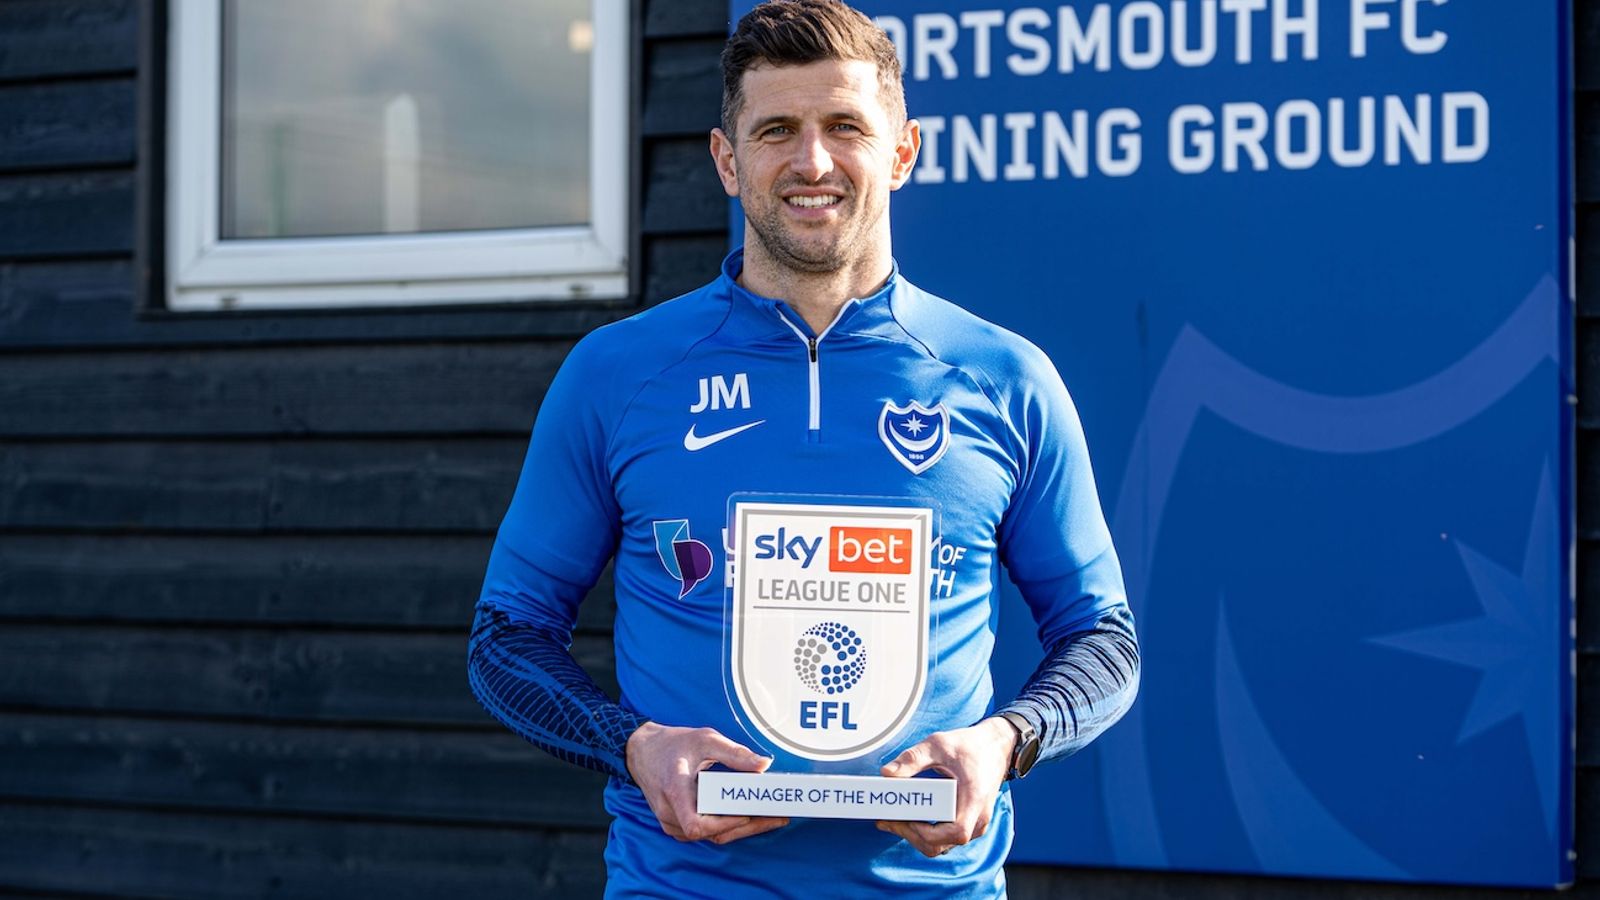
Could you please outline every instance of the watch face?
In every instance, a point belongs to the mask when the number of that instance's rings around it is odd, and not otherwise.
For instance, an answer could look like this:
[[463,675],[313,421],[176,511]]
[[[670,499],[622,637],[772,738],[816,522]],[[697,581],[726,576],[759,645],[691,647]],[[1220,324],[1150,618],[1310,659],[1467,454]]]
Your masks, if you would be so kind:
[[1031,738],[1019,747],[1016,755],[1015,768],[1018,777],[1026,776],[1036,763],[1040,754],[1040,745],[1037,738]]
[[1011,712],[1000,713],[1017,731],[1018,739],[1012,754],[1011,771],[1007,778],[1019,778],[1025,776],[1036,763],[1041,751],[1041,746],[1037,734],[1024,717]]

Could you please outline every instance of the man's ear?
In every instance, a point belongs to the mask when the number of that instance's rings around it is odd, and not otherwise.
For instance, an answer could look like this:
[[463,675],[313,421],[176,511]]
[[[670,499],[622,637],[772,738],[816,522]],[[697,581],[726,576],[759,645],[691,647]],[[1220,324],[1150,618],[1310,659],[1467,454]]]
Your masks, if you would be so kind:
[[895,157],[891,173],[891,189],[896,190],[903,186],[909,179],[915,165],[921,143],[919,121],[910,118],[903,126],[895,147]]
[[714,128],[710,133],[709,149],[712,156],[720,179],[728,197],[739,197],[739,189],[733,141],[719,128]]

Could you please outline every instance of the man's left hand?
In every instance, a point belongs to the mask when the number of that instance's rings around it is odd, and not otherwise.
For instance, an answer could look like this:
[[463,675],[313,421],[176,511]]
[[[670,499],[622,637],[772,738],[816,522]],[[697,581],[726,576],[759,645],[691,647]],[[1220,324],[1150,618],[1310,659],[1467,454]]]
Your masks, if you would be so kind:
[[878,821],[878,829],[901,836],[927,857],[935,857],[982,836],[988,827],[1000,787],[1008,771],[1017,736],[1015,728],[1004,719],[992,716],[970,727],[936,733],[909,748],[881,769],[881,774],[892,777],[910,777],[930,769],[955,778],[958,782],[955,820],[943,823]]

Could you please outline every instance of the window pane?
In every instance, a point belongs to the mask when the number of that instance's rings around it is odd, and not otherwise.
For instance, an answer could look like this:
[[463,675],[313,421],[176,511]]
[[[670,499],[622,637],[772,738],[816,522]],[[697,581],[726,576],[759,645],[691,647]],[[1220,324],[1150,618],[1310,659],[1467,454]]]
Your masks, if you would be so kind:
[[451,231],[584,224],[589,220],[589,123],[591,26],[588,0],[269,0],[228,0],[224,8],[221,234],[228,239]]

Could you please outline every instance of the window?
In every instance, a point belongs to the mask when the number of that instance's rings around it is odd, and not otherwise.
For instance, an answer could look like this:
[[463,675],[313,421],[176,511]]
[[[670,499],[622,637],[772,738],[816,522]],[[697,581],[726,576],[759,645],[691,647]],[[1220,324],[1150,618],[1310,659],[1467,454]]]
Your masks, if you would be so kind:
[[451,0],[272,0],[184,0],[171,6],[166,248],[169,308],[182,310],[614,297],[627,294],[627,0]]

